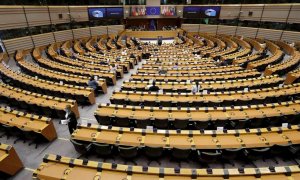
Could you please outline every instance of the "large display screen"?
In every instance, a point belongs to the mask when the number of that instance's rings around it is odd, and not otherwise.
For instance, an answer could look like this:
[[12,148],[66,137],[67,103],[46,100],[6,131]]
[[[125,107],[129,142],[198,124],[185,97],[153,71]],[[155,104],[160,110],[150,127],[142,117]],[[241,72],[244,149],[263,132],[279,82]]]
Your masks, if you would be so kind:
[[146,7],[144,6],[132,6],[131,9],[131,16],[145,16],[146,14]]
[[219,6],[187,6],[183,8],[183,17],[186,18],[218,18],[220,14],[221,7]]
[[112,8],[106,8],[107,16],[107,18],[123,18],[124,14],[123,12],[123,8],[119,7],[114,7]]
[[95,20],[102,19],[106,17],[106,8],[88,8],[88,13],[90,21],[91,20]]
[[162,7],[161,11],[161,15],[168,16],[176,16],[176,7],[174,6],[160,6]]
[[160,7],[146,7],[146,14],[149,15],[160,15]]

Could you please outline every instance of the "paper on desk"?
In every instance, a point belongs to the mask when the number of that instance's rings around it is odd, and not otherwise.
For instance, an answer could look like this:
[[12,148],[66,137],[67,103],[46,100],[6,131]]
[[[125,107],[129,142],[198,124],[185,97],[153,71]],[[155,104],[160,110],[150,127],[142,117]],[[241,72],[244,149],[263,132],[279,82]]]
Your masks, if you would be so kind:
[[60,123],[61,124],[65,125],[69,123],[69,119],[64,119],[66,120],[61,120]]

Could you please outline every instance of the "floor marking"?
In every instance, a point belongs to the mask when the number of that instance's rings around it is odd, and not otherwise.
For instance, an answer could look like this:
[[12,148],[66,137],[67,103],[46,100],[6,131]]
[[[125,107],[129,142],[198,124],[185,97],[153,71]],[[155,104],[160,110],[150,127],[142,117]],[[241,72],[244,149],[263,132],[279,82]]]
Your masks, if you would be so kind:
[[23,169],[34,172],[35,170],[36,169],[32,169],[30,168],[26,167]]
[[57,138],[60,140],[69,141],[69,139],[65,138]]

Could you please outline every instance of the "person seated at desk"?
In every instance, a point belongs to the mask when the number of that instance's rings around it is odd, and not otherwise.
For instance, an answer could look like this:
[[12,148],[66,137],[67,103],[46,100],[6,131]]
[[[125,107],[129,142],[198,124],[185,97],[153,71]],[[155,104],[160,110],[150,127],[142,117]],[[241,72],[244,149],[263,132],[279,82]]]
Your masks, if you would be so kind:
[[93,78],[95,77],[91,76],[87,84],[88,84],[89,87],[93,89],[95,93],[97,93],[101,90],[100,89],[98,82]]
[[176,64],[172,67],[175,69],[178,69],[178,63],[174,63]]
[[158,71],[159,74],[166,74],[168,72],[161,67],[163,66],[159,66]]
[[111,64],[110,67],[110,72],[115,73],[116,73],[117,69],[117,66],[115,64]]
[[152,92],[158,92],[160,90],[158,86],[157,87],[155,81],[153,81],[152,84],[152,86],[148,87],[148,90]]
[[201,87],[198,81],[196,81],[196,83],[192,86],[191,91],[192,93],[196,93],[200,91]]
[[130,55],[130,58],[136,58],[134,54],[132,52]]
[[77,122],[78,124],[77,119],[75,113],[71,111],[71,107],[70,105],[66,105],[65,112],[66,112],[65,117],[67,119],[61,120],[61,122],[59,123],[63,124],[67,124],[68,126],[68,128],[71,135],[77,128]]

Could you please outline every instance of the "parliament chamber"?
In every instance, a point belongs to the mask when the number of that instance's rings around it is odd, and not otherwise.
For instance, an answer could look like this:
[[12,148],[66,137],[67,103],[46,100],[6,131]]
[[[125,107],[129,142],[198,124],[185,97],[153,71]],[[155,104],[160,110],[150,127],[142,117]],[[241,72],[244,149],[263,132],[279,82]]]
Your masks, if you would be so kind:
[[0,179],[83,180],[107,179],[133,180],[234,179],[284,179],[291,180],[300,178],[300,4],[295,1],[277,1],[271,4],[266,1],[244,1],[236,5],[234,1],[171,1],[147,0],[137,1],[125,0],[77,2],[47,0],[41,1],[16,0],[12,2],[4,0],[0,5],[0,173]]

